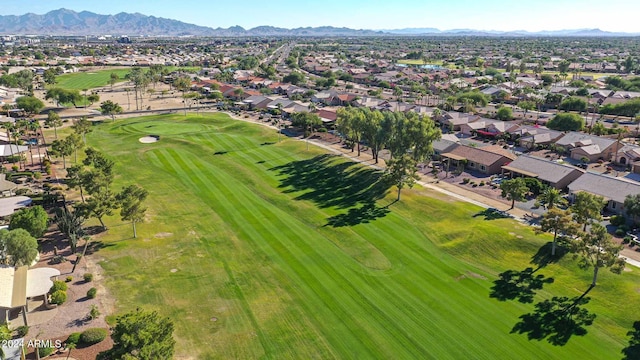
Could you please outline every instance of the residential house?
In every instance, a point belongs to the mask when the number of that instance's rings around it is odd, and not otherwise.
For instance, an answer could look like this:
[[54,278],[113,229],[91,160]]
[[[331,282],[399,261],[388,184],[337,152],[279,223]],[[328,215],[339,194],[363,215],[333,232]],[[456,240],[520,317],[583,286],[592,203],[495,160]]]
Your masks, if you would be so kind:
[[544,127],[525,125],[521,125],[520,127],[514,128],[508,130],[512,138],[517,140],[520,146],[529,149],[533,149],[554,143],[564,135],[563,132],[552,130]]
[[311,96],[311,101],[315,103],[320,103],[331,106],[336,106],[340,105],[341,100],[339,99],[339,95],[340,95],[337,91],[333,90],[329,90],[325,91],[321,91]]
[[577,193],[583,191],[595,195],[603,197],[607,202],[606,209],[611,212],[618,214],[624,214],[624,200],[629,195],[640,194],[640,183],[627,181],[622,179],[594,173],[587,172],[568,185],[570,199],[574,200]]
[[450,162],[449,167],[457,166],[462,163],[468,169],[480,172],[489,175],[500,173],[503,166],[515,160],[517,156],[504,150],[499,146],[488,146],[483,148],[479,148],[463,145],[459,145],[445,153],[442,153],[441,156]]
[[443,127],[450,129],[452,131],[460,131],[462,125],[472,122],[480,118],[479,116],[470,114],[466,114],[457,112],[445,112],[439,121]]
[[513,176],[518,175],[525,177],[537,178],[543,183],[560,190],[565,189],[568,185],[579,177],[584,174],[584,170],[575,167],[554,162],[526,155],[522,155],[510,163],[502,167],[504,171],[509,173]]
[[443,153],[447,153],[451,151],[458,146],[459,142],[457,138],[455,140],[450,137],[444,137],[448,135],[455,137],[455,135],[449,134],[444,134],[442,138],[433,142],[432,146],[434,151],[432,158],[435,160],[440,160]]
[[586,157],[590,163],[599,159],[608,160],[612,159],[616,152],[616,146],[619,146],[617,140],[576,132],[569,132],[555,142],[556,146],[558,146],[569,152],[572,159],[580,160]]
[[478,118],[465,124],[460,124],[460,131],[465,135],[473,135],[476,133],[483,136],[495,137],[508,131],[508,130],[519,126],[512,122],[507,122],[499,120],[483,118]]
[[640,146],[629,144],[621,144],[620,149],[616,152],[614,161],[619,164],[624,165],[630,165],[636,162],[640,161]]
[[264,109],[268,107],[266,106],[274,100],[270,98],[262,95],[255,95],[247,98],[242,101],[247,104],[250,110],[259,109]]
[[324,108],[316,111],[316,113],[324,124],[334,124],[337,118],[337,113],[335,109],[333,109]]

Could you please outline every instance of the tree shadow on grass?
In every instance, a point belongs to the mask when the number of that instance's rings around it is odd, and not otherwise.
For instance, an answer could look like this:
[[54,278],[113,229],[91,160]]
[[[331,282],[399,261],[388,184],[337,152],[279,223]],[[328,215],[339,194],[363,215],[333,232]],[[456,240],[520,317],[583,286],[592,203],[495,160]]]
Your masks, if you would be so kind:
[[633,325],[633,330],[629,331],[626,336],[629,336],[629,342],[628,346],[623,349],[622,352],[624,356],[623,360],[631,360],[640,359],[640,321],[636,321]]
[[520,316],[520,322],[516,323],[510,333],[527,334],[529,340],[536,340],[540,341],[545,339],[554,346],[565,346],[572,336],[583,336],[587,334],[587,326],[592,325],[596,315],[590,312],[582,306],[587,304],[591,299],[585,296],[592,288],[591,286],[586,292],[579,297],[572,298],[564,297],[556,297],[537,303],[533,312]]
[[511,218],[511,216],[507,213],[502,211],[498,211],[495,209],[490,208],[479,212],[473,215],[474,218],[482,216],[484,216],[484,220],[493,220],[498,219]]
[[554,282],[554,278],[548,278],[541,274],[533,275],[537,270],[529,267],[522,271],[508,270],[500,274],[498,279],[494,281],[494,285],[491,289],[490,297],[498,299],[500,301],[517,300],[522,303],[532,303],[537,290],[541,290],[545,284],[549,284]]
[[294,161],[284,165],[269,169],[278,173],[281,177],[279,188],[285,193],[299,193],[294,199],[311,201],[321,208],[349,209],[346,213],[337,215],[328,219],[328,226],[349,226],[370,221],[385,216],[389,211],[388,206],[383,208],[377,207],[375,203],[386,196],[391,186],[390,182],[383,176],[383,172],[362,166],[352,162],[337,161],[340,156],[324,154],[306,160]]
[[561,259],[569,252],[568,247],[569,244],[567,240],[562,237],[558,237],[556,245],[556,254],[552,256],[551,254],[552,248],[552,242],[548,242],[541,247],[531,258],[531,263],[537,265],[539,269],[545,267],[550,264],[555,263]]
[[379,207],[374,204],[376,203],[368,203],[358,207],[350,208],[347,213],[340,214],[329,218],[327,224],[324,226],[340,227],[356,225],[362,223],[369,223],[369,222],[385,216],[391,211],[387,207]]
[[[85,255],[91,255],[104,248],[115,246],[115,244],[109,243],[105,243],[102,241],[91,241],[88,245]],[[82,247],[79,247],[79,249],[83,249],[83,245]]]

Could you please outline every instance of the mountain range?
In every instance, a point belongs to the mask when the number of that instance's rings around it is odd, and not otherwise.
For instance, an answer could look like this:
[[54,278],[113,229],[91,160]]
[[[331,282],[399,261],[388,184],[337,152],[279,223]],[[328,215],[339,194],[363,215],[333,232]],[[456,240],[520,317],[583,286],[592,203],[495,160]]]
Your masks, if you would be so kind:
[[268,26],[261,26],[249,29],[238,26],[226,28],[214,28],[190,24],[176,20],[144,15],[139,13],[119,13],[115,15],[102,15],[86,11],[77,12],[66,9],[58,9],[42,15],[30,13],[22,15],[8,15],[0,16],[0,34],[9,35],[74,35],[78,36],[93,35],[166,36],[208,36],[212,37],[265,36],[417,36],[421,35],[432,36],[508,36],[512,37],[553,36],[599,37],[608,36],[640,36],[640,33],[618,33],[603,31],[599,29],[587,29],[531,32],[525,31],[486,31],[470,29],[441,30],[433,28],[410,28],[390,30],[362,30],[331,26],[313,27],[305,27],[290,29]]

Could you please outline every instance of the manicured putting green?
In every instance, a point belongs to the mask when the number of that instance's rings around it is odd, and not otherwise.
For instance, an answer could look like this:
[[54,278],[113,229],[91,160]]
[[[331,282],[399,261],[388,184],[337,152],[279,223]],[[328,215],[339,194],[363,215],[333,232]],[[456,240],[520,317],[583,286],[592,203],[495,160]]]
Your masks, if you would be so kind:
[[[490,220],[473,216],[481,209],[465,203],[456,202],[420,188],[404,192],[402,202],[394,203],[394,189],[387,187],[376,172],[313,148],[306,152],[304,144],[288,139],[278,143],[275,131],[232,119],[222,114],[199,116],[172,115],[137,118],[101,124],[88,137],[88,144],[105,152],[116,161],[117,188],[134,182],[149,190],[147,222],[138,226],[139,238],[133,240],[131,226],[114,217],[107,219],[110,231],[98,239],[108,289],[117,299],[118,312],[140,307],[157,310],[176,321],[177,356],[201,359],[329,359],[619,359],[638,306],[638,273],[635,269],[618,277],[603,271],[599,286],[590,293],[594,300],[587,307],[599,315],[586,336],[572,338],[566,346],[556,347],[544,341],[529,341],[525,335],[509,334],[520,315],[531,311],[534,305],[498,301],[488,296],[498,273],[508,269],[523,270],[548,238],[537,236],[527,227],[508,219]],[[556,280],[536,296],[536,301],[556,295],[577,296],[588,286],[590,273],[579,270],[572,259],[566,259],[537,271]],[[138,139],[149,134],[163,135],[158,143],[142,144]]]

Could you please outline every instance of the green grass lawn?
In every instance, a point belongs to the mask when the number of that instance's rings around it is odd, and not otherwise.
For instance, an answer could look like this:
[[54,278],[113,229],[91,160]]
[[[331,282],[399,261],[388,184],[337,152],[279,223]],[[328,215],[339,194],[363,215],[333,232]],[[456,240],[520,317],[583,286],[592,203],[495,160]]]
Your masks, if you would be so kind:
[[[67,89],[75,89],[80,90],[87,89],[89,90],[97,87],[101,87],[109,85],[110,77],[112,73],[118,74],[119,78],[118,82],[125,81],[125,76],[131,72],[131,69],[124,68],[118,68],[116,69],[109,69],[90,72],[83,72],[64,74],[57,77],[58,83],[49,87],[59,87]],[[181,70],[189,72],[198,71],[200,67],[167,67],[169,71]]]
[[[508,269],[523,270],[548,239],[537,236],[527,227],[508,219],[484,220],[475,206],[443,198],[419,187],[403,193],[403,201],[394,204],[395,191],[379,180],[379,173],[315,149],[305,151],[305,144],[289,139],[276,144],[276,132],[219,114],[202,116],[157,116],[123,120],[97,126],[88,137],[89,144],[116,158],[116,189],[134,182],[149,190],[147,222],[138,226],[139,239],[133,239],[131,226],[114,217],[107,219],[110,230],[98,239],[107,287],[116,298],[118,312],[140,307],[157,310],[176,321],[177,355],[201,359],[325,359],[329,358],[388,359],[620,359],[626,333],[637,316],[639,279],[637,268],[618,276],[604,271],[587,307],[598,315],[586,336],[572,338],[566,346],[554,346],[545,341],[529,341],[526,335],[509,334],[519,316],[533,310],[533,304],[499,301],[488,296],[497,274]],[[556,280],[537,294],[536,301],[556,295],[579,296],[590,283],[590,272],[579,270],[570,258],[537,271]],[[160,135],[160,142],[142,145],[137,139],[148,134]]]
[[68,89],[75,89],[79,90],[88,89],[105,86],[109,84],[111,74],[114,73],[118,74],[119,78],[119,82],[125,81],[125,77],[130,71],[130,69],[109,69],[105,70],[101,70],[92,72],[83,72],[64,74],[57,77],[58,83],[51,87],[58,87]]

